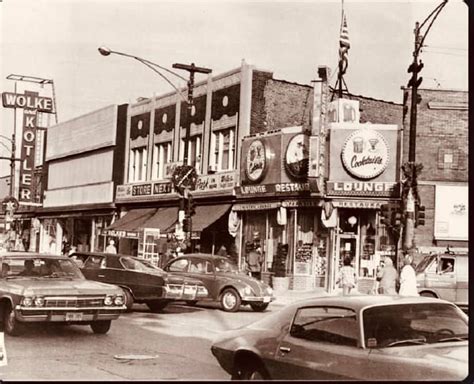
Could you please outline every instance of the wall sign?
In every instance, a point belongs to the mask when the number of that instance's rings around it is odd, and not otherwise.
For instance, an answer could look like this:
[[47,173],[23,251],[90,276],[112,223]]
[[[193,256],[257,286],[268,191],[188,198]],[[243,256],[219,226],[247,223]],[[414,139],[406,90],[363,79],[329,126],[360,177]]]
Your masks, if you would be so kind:
[[309,137],[305,134],[298,134],[291,138],[287,147],[285,157],[285,168],[291,177],[298,179],[306,178],[308,173],[309,151]]
[[257,195],[261,194],[286,195],[306,193],[314,192],[318,192],[318,190],[316,182],[312,182],[300,183],[294,182],[296,183],[277,183],[273,184],[251,185],[241,186],[235,188],[237,193],[241,195]]
[[468,207],[469,199],[468,186],[452,185],[436,185],[435,195],[434,230],[434,235],[437,240],[449,240],[468,241],[469,237],[469,205]]
[[118,185],[116,189],[116,200],[135,198],[133,197],[153,196],[167,194],[173,192],[173,188],[171,182],[157,182],[153,183],[144,183],[136,184]]
[[248,179],[253,182],[256,182],[262,179],[265,173],[266,169],[266,159],[265,146],[262,141],[257,139],[252,142],[249,147],[246,154],[245,161],[245,172]]
[[199,192],[220,190],[229,189],[235,187],[236,183],[236,171],[227,172],[209,175],[203,175],[198,177],[195,188],[195,191]]
[[354,132],[349,135],[342,149],[341,157],[346,170],[352,175],[358,178],[365,179],[370,179],[374,178],[382,173],[388,165],[389,155],[389,150],[388,145],[385,139],[381,134],[374,130],[368,129],[363,129]]
[[53,103],[51,98],[39,96],[38,93],[26,91],[25,94],[19,94],[7,92],[3,92],[2,97],[3,106],[7,108],[20,108],[33,110],[50,113],[53,113]]
[[359,182],[355,181],[339,182],[335,182],[327,181],[327,194],[335,196],[345,195],[348,196],[374,196],[387,197],[394,196],[394,192],[399,193],[399,188],[397,187],[398,183],[389,182],[391,183],[383,182]]

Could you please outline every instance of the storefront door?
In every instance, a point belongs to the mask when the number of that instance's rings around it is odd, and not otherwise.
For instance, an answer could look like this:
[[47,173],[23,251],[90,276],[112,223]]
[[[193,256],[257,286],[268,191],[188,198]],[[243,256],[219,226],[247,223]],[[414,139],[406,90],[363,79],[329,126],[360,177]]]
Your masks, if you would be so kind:
[[336,249],[335,272],[334,287],[334,289],[338,289],[338,287],[335,283],[337,281],[339,270],[343,265],[345,258],[349,258],[351,260],[351,264],[357,272],[357,267],[359,264],[359,236],[354,234],[341,234],[337,236]]

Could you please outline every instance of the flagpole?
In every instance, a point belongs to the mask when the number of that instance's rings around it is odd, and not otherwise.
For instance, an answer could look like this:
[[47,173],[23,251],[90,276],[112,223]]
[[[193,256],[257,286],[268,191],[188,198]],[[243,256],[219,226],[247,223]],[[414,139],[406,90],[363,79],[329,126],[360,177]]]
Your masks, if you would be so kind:
[[[341,58],[340,57],[339,64],[338,83],[339,86],[338,91],[338,98],[342,98],[343,93],[342,88],[343,83],[342,79],[343,63]],[[343,26],[344,20],[344,0],[341,0],[341,21],[340,34],[341,34]]]

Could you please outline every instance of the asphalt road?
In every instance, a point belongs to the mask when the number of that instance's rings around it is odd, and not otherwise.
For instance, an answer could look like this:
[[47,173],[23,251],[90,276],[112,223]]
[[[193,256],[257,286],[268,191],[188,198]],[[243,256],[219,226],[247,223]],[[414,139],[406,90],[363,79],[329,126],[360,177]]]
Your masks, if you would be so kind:
[[214,303],[190,308],[183,305],[170,305],[161,313],[151,313],[145,305],[135,305],[134,312],[125,314],[113,322],[111,329],[107,335],[94,335],[89,326],[64,326],[51,324],[29,327],[21,337],[4,336],[9,365],[0,368],[0,379],[32,381],[51,380],[67,381],[78,380],[110,381],[129,380],[229,380],[229,375],[221,369],[210,351],[213,338],[223,331],[245,325],[281,307],[275,304],[263,313],[256,313],[244,306],[238,313],[228,313],[221,311]]

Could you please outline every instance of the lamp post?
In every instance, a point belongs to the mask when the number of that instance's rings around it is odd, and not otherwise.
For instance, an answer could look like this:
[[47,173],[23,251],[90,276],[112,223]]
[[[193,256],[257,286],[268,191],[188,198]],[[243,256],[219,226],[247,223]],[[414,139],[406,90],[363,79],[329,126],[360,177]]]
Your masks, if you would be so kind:
[[[137,56],[112,50],[103,46],[98,48],[101,55],[106,56],[114,54],[131,58],[136,60],[145,65],[156,73],[175,89],[185,103],[187,103],[187,113],[188,121],[192,114],[194,81],[195,73],[209,74],[213,71],[208,68],[199,67],[192,63],[190,65],[178,63],[173,64],[173,68],[185,70],[189,72],[189,81],[177,73],[155,63]],[[193,166],[188,165],[188,152],[189,146],[191,125],[189,121],[186,127],[184,145],[183,162],[182,166],[176,168],[172,178],[175,187],[180,194],[182,202],[179,204],[184,206],[187,213],[187,232],[189,236],[189,241],[191,244],[191,235],[192,231],[191,216],[189,208],[189,199],[191,199],[189,190],[194,187],[196,180],[196,170]],[[164,75],[160,72],[157,68],[167,72],[187,82],[188,91],[186,99],[178,88]],[[182,215],[179,215],[179,221],[182,222]]]

